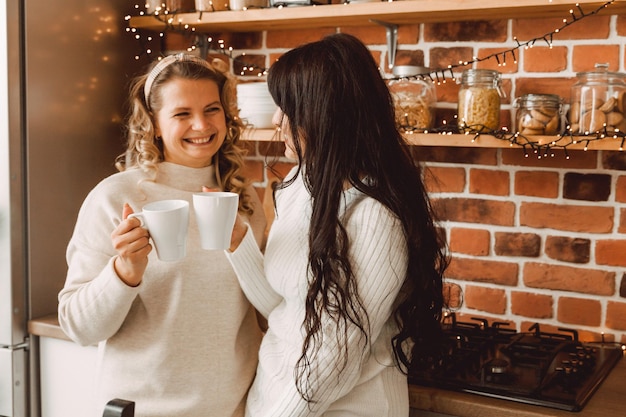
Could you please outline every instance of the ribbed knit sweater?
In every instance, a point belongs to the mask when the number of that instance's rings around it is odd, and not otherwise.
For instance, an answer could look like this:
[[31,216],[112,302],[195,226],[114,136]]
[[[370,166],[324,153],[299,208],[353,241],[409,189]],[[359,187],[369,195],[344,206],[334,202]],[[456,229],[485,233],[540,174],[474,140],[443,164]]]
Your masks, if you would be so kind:
[[[135,417],[241,417],[244,413],[245,397],[254,375],[261,336],[254,309],[243,294],[233,270],[223,251],[207,251],[201,249],[192,203],[192,192],[200,192],[203,185],[216,187],[214,167],[196,169],[164,162],[160,164],[156,181],[139,182],[146,178],[142,171],[134,169],[115,174],[104,180],[89,193],[80,210],[74,232],[67,250],[68,272],[66,283],[59,295],[59,322],[66,334],[82,345],[98,344],[98,372],[93,417],[101,417],[106,402],[114,398],[136,401]],[[113,263],[116,253],[112,246],[110,234],[121,221],[123,204],[128,202],[136,213],[147,203],[164,199],[183,199],[191,202],[186,256],[182,261],[170,262],[159,261],[153,248],[141,285],[134,287],[126,286],[115,273]],[[257,237],[261,239],[265,223],[261,203],[257,201],[255,215],[249,220]],[[259,199],[254,191],[250,190],[254,198]]]
[[272,225],[264,256],[249,230],[238,249],[228,255],[247,297],[268,320],[269,327],[262,341],[256,377],[248,396],[245,416],[254,417],[351,416],[366,417],[406,417],[409,413],[407,379],[394,364],[390,341],[397,327],[389,315],[403,282],[407,264],[407,249],[401,223],[390,211],[377,201],[364,195],[355,189],[345,190],[342,217],[350,242],[349,256],[358,285],[359,294],[369,317],[370,345],[363,349],[363,338],[352,324],[348,329],[348,361],[343,371],[337,360],[343,347],[336,344],[338,330],[331,320],[323,320],[324,342],[320,352],[312,364],[312,371],[309,381],[315,403],[306,403],[297,391],[294,379],[294,367],[302,351],[307,274],[308,238],[311,213],[311,198],[300,177],[293,184],[277,192],[276,217]]

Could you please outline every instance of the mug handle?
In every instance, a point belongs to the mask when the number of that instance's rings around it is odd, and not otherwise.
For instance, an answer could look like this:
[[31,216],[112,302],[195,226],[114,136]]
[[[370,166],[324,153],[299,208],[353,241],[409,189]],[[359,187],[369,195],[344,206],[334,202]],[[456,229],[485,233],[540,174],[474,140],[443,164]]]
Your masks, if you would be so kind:
[[126,218],[128,219],[132,218],[136,218],[141,222],[140,227],[144,227],[145,222],[144,220],[144,216],[142,212],[137,212],[139,213],[132,213]]

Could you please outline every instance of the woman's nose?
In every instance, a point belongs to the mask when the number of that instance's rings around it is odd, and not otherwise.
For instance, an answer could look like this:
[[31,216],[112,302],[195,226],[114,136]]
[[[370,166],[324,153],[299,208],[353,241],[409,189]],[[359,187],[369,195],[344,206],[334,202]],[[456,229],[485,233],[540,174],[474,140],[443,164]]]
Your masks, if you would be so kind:
[[280,108],[277,108],[273,115],[272,120],[272,124],[275,126],[280,128],[282,124],[283,114]]
[[192,128],[197,131],[201,131],[206,130],[206,129],[210,124],[210,119],[207,115],[203,114],[198,115],[194,116],[192,123]]

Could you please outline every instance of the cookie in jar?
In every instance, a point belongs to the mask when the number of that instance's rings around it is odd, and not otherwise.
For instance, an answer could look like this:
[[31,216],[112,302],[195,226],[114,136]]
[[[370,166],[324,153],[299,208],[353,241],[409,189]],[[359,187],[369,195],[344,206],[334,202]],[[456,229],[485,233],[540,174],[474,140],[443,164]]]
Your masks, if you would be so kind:
[[548,94],[525,94],[515,100],[514,104],[517,108],[515,120],[517,132],[524,136],[529,135],[556,135],[561,133],[562,101],[558,95]]
[[608,71],[608,64],[596,64],[596,71],[577,73],[577,82],[572,86],[570,108],[568,114],[568,120],[570,124],[570,131],[574,134],[594,134],[598,132],[613,133],[617,131],[626,132],[626,74]]

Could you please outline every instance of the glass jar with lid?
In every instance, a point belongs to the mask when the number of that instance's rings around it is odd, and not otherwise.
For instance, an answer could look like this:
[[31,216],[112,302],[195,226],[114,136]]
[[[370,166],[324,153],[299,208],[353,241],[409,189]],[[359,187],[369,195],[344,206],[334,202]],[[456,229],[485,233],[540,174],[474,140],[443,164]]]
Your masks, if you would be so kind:
[[425,78],[429,73],[429,69],[424,67],[407,65],[394,66],[393,71],[394,78],[388,81],[388,86],[394,102],[396,117],[396,123],[401,130],[406,131],[424,132],[432,128],[434,123],[435,114],[436,94],[435,86],[433,82]]
[[517,131],[523,135],[556,135],[561,133],[562,101],[558,95],[550,94],[525,94],[515,100],[514,106],[517,107],[515,122]]
[[569,115],[570,131],[575,134],[588,134],[606,130],[609,134],[617,131],[626,132],[626,73],[608,72],[608,64],[596,64],[596,71],[577,73],[577,81],[572,87]]
[[462,72],[461,85],[458,96],[458,124],[461,129],[480,132],[491,130],[498,130],[500,127],[500,110],[501,98],[503,94],[501,88],[501,75],[498,71],[485,69],[469,69]]

